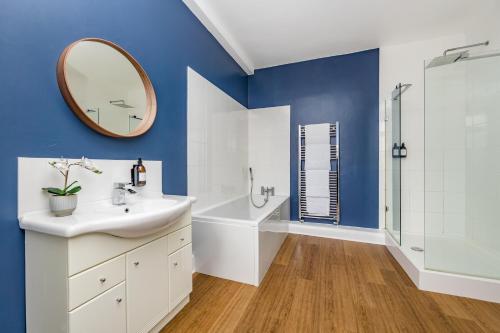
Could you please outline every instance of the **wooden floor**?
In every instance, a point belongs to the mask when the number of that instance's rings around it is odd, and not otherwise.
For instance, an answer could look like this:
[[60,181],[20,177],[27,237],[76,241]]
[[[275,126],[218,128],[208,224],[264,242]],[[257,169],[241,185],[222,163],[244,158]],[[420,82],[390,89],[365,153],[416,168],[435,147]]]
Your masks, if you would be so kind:
[[259,288],[200,274],[194,276],[194,287],[190,303],[163,329],[162,333],[171,332],[474,332],[500,332],[500,304],[496,304],[434,293],[419,291],[383,246],[296,235],[289,235]]

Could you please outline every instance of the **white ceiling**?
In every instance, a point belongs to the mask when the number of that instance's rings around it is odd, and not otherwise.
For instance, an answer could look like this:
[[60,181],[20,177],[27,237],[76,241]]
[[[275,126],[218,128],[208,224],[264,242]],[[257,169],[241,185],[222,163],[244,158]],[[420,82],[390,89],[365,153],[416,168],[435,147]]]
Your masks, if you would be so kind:
[[480,14],[488,6],[481,6],[496,0],[308,0],[183,0],[186,4],[214,35],[248,74],[255,69],[375,48],[382,46],[456,34],[464,32],[465,21]]

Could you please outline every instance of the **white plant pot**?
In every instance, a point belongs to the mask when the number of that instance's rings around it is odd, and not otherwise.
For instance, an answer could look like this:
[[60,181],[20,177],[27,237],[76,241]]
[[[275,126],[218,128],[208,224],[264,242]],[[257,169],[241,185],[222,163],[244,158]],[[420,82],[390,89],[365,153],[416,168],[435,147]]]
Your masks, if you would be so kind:
[[77,195],[70,195],[68,196],[50,196],[49,202],[51,211],[55,216],[60,217],[67,216],[71,215],[77,206],[78,199]]

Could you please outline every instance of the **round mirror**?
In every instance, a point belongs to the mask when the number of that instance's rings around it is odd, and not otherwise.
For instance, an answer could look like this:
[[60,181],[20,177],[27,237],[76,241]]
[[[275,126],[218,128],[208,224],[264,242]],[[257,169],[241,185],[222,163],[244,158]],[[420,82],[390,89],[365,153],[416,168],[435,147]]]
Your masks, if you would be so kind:
[[86,38],[73,43],[64,50],[60,57],[57,68],[57,75],[58,83],[64,98],[74,113],[85,123],[93,129],[102,134],[114,137],[134,137],[145,133],[153,124],[156,114],[156,99],[153,87],[146,73],[135,59],[122,48],[108,41],[95,38]]

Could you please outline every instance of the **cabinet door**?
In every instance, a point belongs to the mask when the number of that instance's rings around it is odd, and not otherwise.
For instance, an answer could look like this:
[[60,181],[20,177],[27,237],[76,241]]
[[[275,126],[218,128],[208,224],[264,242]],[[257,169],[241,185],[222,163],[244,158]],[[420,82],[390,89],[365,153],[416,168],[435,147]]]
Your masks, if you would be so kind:
[[128,301],[127,306],[127,332],[132,333],[148,331],[169,312],[169,294],[168,253],[167,237],[164,237],[143,246],[127,254],[126,274],[127,294]]
[[170,255],[168,259],[169,264],[170,286],[170,312],[187,296],[191,293],[192,289],[192,250],[191,243]]
[[69,325],[71,333],[107,333],[111,332],[116,333],[126,333],[126,304],[125,281],[99,296],[79,307],[69,313]]

